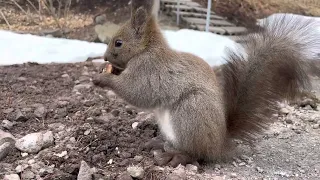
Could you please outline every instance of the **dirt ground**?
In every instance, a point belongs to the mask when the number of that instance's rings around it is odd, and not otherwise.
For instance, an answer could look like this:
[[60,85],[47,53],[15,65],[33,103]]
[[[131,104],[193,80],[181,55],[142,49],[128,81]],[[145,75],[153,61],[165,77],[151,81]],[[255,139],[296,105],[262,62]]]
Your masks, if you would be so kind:
[[[53,131],[54,143],[38,152],[25,154],[14,148],[10,149],[9,153],[0,163],[0,178],[8,174],[17,174],[23,179],[65,180],[77,179],[82,159],[91,167],[92,179],[96,180],[105,179],[120,179],[124,180],[139,179],[130,177],[127,168],[132,166],[141,168],[144,175],[140,179],[215,179],[319,179],[320,175],[320,116],[319,107],[315,108],[313,103],[307,103],[307,106],[279,104],[279,113],[273,117],[279,120],[270,127],[269,131],[258,137],[254,147],[250,147],[239,142],[237,153],[231,160],[209,164],[202,164],[199,169],[191,165],[184,167],[173,168],[156,166],[153,156],[156,152],[147,152],[142,149],[142,145],[159,134],[158,128],[152,115],[129,106],[110,91],[92,86],[91,79],[98,71],[100,64],[93,61],[73,64],[52,64],[42,65],[31,63],[26,64],[0,67],[0,131],[10,133],[17,139],[31,133]],[[127,7],[128,0],[118,0],[116,1],[102,1],[108,5],[94,4],[83,4],[74,10],[68,19],[59,19],[67,32],[62,37],[92,41],[96,39],[93,20],[94,15],[104,12],[107,16],[109,21],[115,24],[120,24],[129,16],[119,16],[120,13],[129,15]],[[12,7],[0,7],[6,15],[13,31],[36,33],[58,29],[55,19],[46,16],[46,21],[37,20],[31,23],[29,16]],[[233,10],[239,6],[230,3],[220,10],[219,14],[229,16],[240,23],[249,24],[257,15],[248,13],[251,6],[243,4],[238,12]],[[314,92],[320,99],[320,77],[313,77]],[[173,21],[163,18],[163,25],[174,27]],[[6,23],[0,18],[0,29],[9,29]],[[5,120],[12,122],[9,127]]]
[[[99,64],[91,62],[72,64],[51,64],[47,65],[29,64],[0,67],[0,88],[1,94],[0,99],[1,107],[0,120],[8,120],[14,123],[13,127],[9,129],[1,128],[10,133],[16,138],[20,138],[30,133],[42,131],[53,131],[55,144],[37,153],[28,155],[23,157],[21,152],[17,150],[11,151],[7,157],[0,162],[0,176],[4,174],[16,173],[16,169],[19,165],[24,167],[21,177],[27,177],[24,172],[33,174],[32,179],[76,179],[81,161],[86,161],[90,167],[94,167],[94,179],[115,179],[128,178],[126,172],[127,167],[135,165],[143,168],[145,175],[143,179],[165,179],[178,175],[179,179],[282,179],[318,179],[320,175],[320,141],[319,130],[320,116],[319,109],[313,109],[308,105],[304,107],[294,107],[283,104],[279,114],[274,116],[280,120],[272,126],[269,131],[257,139],[254,149],[240,143],[238,148],[239,152],[232,160],[215,164],[202,164],[202,168],[197,171],[186,169],[179,170],[170,168],[156,167],[152,153],[143,150],[141,145],[159,134],[159,132],[152,115],[138,110],[129,106],[110,91],[92,86],[91,77],[98,72]],[[320,79],[315,77],[314,82],[316,90],[319,94]],[[53,169],[45,173],[40,173],[39,169],[44,167]],[[38,107],[45,109],[39,115]],[[17,113],[23,114],[23,118],[18,118]],[[58,155],[66,151],[64,156]],[[134,129],[133,124],[139,124]]]

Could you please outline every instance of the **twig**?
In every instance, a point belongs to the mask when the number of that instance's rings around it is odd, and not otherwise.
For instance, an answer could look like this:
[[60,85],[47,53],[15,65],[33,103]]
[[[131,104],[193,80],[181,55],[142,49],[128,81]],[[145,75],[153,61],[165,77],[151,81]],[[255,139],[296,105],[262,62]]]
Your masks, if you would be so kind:
[[11,31],[11,26],[9,22],[2,11],[0,10],[1,15],[5,21]]
[[37,22],[31,17],[29,13],[24,10],[15,0],[10,0],[24,13],[25,13],[30,20],[37,24]]
[[[63,29],[59,21],[57,16],[56,15],[53,11],[53,7],[52,9],[51,6],[45,1],[43,1],[45,6],[47,10],[53,17],[53,18],[55,21],[59,29],[63,31]],[[52,1],[49,1],[50,4],[52,4]]]
[[26,1],[33,7],[33,8],[37,13],[38,11],[34,4],[29,0]]
[[11,0],[19,9],[27,15],[29,14],[18,4],[15,0]]

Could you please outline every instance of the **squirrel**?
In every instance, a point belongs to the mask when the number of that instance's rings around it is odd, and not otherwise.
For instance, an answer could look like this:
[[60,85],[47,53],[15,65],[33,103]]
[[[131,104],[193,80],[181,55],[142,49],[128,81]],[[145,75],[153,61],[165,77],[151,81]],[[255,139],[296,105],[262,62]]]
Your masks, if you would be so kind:
[[211,66],[201,58],[192,54],[184,52],[179,52],[170,48],[162,33],[160,28],[152,13],[152,1],[132,0],[131,9],[131,19],[127,21],[113,37],[105,53],[104,57],[112,66],[116,73],[100,73],[93,78],[93,82],[96,86],[109,88],[128,103],[142,109],[153,111],[163,136],[171,149],[163,153],[158,164],[174,166],[200,161],[214,161],[222,157],[232,148],[231,141],[237,139],[247,142],[252,142],[256,136],[266,130],[273,121],[272,115],[277,107],[277,102],[287,99],[291,99],[302,90],[311,88],[310,80],[304,68],[304,62],[317,59],[317,57],[309,56],[310,47],[318,47],[319,41],[315,35],[314,27],[316,22],[287,15],[268,20],[260,28],[244,37],[241,47],[247,51],[244,55],[229,49],[226,63],[221,66],[218,77]]

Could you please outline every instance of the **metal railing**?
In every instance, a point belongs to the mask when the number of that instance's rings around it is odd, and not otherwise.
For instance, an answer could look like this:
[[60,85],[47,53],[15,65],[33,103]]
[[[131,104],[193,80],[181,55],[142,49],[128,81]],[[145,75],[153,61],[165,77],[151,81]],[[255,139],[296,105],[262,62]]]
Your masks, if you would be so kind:
[[[208,0],[206,20],[206,29],[205,27],[206,32],[209,32],[210,20],[211,12],[212,0]],[[179,27],[180,21],[180,0],[177,0],[177,24]]]

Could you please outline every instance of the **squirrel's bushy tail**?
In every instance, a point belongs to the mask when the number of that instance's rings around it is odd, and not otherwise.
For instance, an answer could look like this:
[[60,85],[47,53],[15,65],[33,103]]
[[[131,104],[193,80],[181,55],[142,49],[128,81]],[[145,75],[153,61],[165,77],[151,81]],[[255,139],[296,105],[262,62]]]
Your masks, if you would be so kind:
[[289,97],[290,98],[294,97],[301,89],[310,87],[310,82],[308,76],[303,67],[304,61],[313,60],[317,58],[313,51],[319,51],[320,47],[319,35],[316,30],[317,22],[297,16],[289,15],[275,16],[264,21],[261,29],[244,37],[242,45],[247,52],[241,55],[231,51],[230,50],[227,62],[222,68],[223,84],[223,90],[226,101],[227,124],[229,135],[234,138],[239,138],[246,141],[251,139],[258,133],[265,129],[272,120],[272,115],[277,106],[277,102]]

